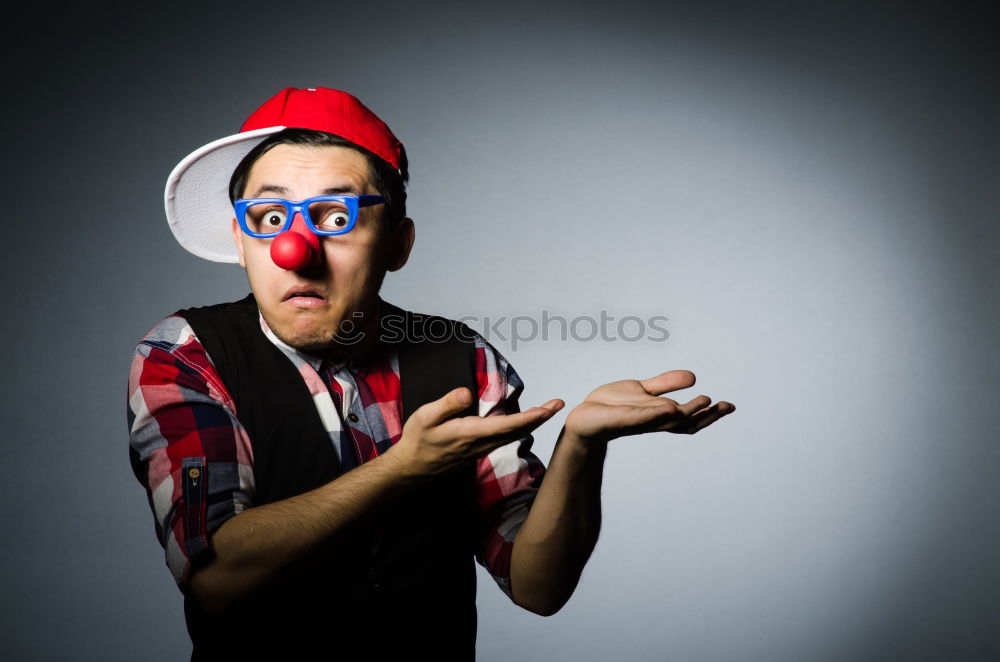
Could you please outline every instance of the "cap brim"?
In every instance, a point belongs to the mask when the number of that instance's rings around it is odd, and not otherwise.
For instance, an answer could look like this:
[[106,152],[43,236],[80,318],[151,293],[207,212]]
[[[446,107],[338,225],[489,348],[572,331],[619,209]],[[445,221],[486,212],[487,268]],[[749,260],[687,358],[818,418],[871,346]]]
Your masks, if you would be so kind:
[[231,223],[233,212],[228,190],[233,171],[246,155],[266,137],[284,129],[283,125],[239,133],[211,142],[189,154],[171,172],[167,181],[164,200],[168,223],[177,241],[187,250],[197,256],[211,261],[235,263],[240,259],[232,238]]

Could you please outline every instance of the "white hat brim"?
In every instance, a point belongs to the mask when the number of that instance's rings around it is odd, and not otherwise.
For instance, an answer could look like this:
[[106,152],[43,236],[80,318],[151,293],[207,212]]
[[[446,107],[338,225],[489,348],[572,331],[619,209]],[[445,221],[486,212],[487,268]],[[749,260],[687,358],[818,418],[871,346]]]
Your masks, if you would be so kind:
[[266,137],[284,129],[283,125],[239,133],[211,142],[196,150],[183,159],[169,175],[164,196],[166,216],[172,232],[181,246],[198,257],[217,262],[238,263],[239,256],[231,234],[231,221],[234,213],[228,190],[233,171],[246,155]]

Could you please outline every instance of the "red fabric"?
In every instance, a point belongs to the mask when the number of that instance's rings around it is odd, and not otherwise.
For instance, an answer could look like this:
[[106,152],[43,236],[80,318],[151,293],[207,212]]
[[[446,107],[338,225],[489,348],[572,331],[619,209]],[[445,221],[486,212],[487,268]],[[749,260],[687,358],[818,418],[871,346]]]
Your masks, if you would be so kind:
[[276,126],[311,129],[328,132],[342,137],[369,150],[399,170],[402,146],[385,123],[355,97],[345,92],[328,88],[315,88],[301,89],[288,87],[266,102],[248,118],[241,128],[241,132]]

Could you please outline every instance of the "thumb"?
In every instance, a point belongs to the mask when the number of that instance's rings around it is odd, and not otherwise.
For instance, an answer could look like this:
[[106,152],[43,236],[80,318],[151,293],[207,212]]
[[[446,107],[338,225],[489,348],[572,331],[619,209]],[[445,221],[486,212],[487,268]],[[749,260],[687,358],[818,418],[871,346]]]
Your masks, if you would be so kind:
[[472,395],[468,387],[458,387],[437,400],[428,403],[418,408],[414,415],[419,414],[422,422],[427,426],[432,426],[440,424],[450,417],[464,410],[472,401]]

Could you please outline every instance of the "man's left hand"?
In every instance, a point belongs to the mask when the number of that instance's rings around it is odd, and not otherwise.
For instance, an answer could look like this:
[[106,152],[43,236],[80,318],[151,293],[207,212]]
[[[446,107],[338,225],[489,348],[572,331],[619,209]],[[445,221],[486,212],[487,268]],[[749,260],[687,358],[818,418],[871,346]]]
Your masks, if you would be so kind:
[[711,406],[712,399],[702,394],[683,405],[672,399],[658,396],[664,393],[689,388],[695,384],[695,374],[687,370],[672,370],[644,380],[622,380],[603,385],[590,393],[583,402],[572,410],[565,421],[566,431],[588,442],[606,443],[617,437],[660,431],[688,434],[693,434],[735,410],[733,403],[721,401]]

